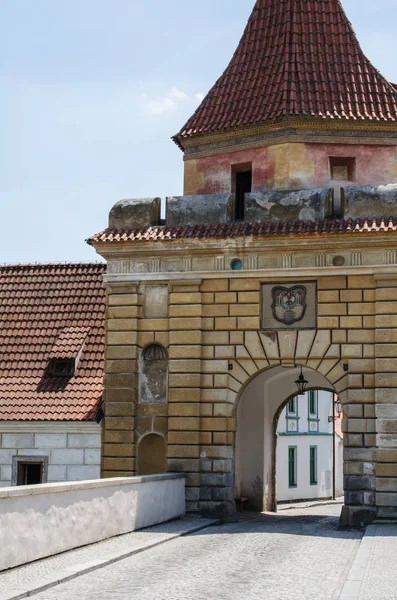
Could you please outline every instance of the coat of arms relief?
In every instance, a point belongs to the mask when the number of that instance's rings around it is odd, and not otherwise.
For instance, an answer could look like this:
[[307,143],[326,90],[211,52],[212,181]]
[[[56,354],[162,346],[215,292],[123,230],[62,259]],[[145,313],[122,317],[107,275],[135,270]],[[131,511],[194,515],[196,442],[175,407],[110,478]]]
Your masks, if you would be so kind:
[[306,286],[295,286],[291,288],[282,287],[278,286],[273,288],[272,293],[273,301],[272,308],[275,319],[287,325],[290,325],[303,319],[306,309]]
[[282,284],[272,283],[266,283],[262,284],[261,312],[262,316],[261,328],[265,330],[300,329],[315,329],[317,326],[317,295],[316,282],[301,282],[289,283]]

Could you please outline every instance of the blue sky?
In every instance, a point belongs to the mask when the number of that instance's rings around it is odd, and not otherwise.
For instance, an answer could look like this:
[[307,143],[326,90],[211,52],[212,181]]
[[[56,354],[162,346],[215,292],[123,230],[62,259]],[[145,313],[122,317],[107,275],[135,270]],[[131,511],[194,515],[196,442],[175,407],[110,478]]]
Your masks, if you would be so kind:
[[[96,260],[98,255],[83,240],[106,227],[109,209],[118,199],[129,197],[164,196],[182,193],[182,154],[169,139],[190,115],[231,58],[255,0],[69,0],[0,0],[0,201],[1,215],[0,262],[40,262]],[[344,0],[343,4],[369,58],[391,81],[397,81],[397,63],[394,59],[397,33],[397,0]]]

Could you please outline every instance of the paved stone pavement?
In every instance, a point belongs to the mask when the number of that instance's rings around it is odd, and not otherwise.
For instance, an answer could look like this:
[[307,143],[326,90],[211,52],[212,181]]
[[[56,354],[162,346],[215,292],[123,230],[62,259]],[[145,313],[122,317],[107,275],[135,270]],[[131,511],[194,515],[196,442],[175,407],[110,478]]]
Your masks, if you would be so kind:
[[367,529],[342,592],[340,600],[397,600],[397,524],[391,524],[383,523],[370,525]]
[[397,600],[397,579],[396,575],[397,567],[397,525],[384,525],[382,524],[369,527],[367,533],[365,542],[369,541],[368,556],[368,561],[360,591],[359,600]]
[[33,591],[44,589],[52,585],[58,585],[59,581],[79,576],[85,572],[94,570],[133,554],[144,551],[154,546],[167,542],[171,539],[190,533],[216,522],[215,520],[205,519],[193,515],[122,535],[46,558],[18,567],[5,571],[0,572],[0,600],[9,600],[28,596]]
[[277,515],[266,514],[253,519],[247,518],[237,523],[215,526],[151,549],[38,594],[35,600],[135,600],[255,600],[270,597],[275,600],[331,600],[338,599],[360,544],[362,532],[337,529],[340,505],[292,508]]

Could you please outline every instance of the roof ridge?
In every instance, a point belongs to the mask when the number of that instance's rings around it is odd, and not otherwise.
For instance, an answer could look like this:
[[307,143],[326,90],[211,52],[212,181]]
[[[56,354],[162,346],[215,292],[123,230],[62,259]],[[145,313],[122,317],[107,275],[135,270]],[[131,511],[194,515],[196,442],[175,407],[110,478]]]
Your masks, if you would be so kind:
[[230,62],[190,119],[173,139],[178,145],[183,146],[183,140],[192,136],[258,125],[288,117],[301,117],[383,121],[397,121],[397,96],[395,87],[374,67],[363,51],[352,26],[339,0],[257,0],[244,32]]
[[[162,227],[160,232],[151,226],[137,230],[136,228],[119,231],[109,228],[91,237],[88,241],[91,245],[103,243],[138,242],[183,239],[222,238],[247,236],[308,235],[320,235],[337,232],[348,233],[352,230],[359,232],[397,231],[397,216],[378,216],[356,217],[347,219],[339,218],[329,218],[313,221],[294,220],[274,222],[257,221],[250,223],[233,222],[221,224],[201,224],[172,227]],[[146,235],[150,228],[152,235]]]
[[49,268],[76,268],[83,267],[102,268],[106,269],[106,263],[101,261],[88,261],[86,262],[60,262],[42,263],[38,262],[34,263],[6,263],[0,264],[0,271],[5,270],[27,270]]

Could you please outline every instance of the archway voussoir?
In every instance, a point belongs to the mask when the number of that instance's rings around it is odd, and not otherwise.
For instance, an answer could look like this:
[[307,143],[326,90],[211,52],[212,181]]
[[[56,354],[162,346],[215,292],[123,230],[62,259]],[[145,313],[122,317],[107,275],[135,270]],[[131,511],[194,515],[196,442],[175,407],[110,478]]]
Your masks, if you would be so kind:
[[331,372],[336,365],[339,361],[339,358],[329,359],[325,358],[319,365],[316,370],[325,376],[327,376],[329,372]]
[[244,359],[250,359],[252,358],[244,345],[237,345],[235,351],[235,356],[237,360]]
[[316,330],[301,330],[298,332],[298,336],[295,355],[297,359],[308,359],[316,334]]
[[245,334],[245,346],[248,352],[252,359],[257,360],[266,360],[266,357],[258,332],[254,331],[246,331]]
[[328,350],[331,345],[331,330],[318,330],[310,352],[309,359],[322,359],[326,354]]
[[331,344],[331,345],[328,349],[324,357],[326,359],[335,359],[339,360],[341,357],[341,348],[340,344]]
[[229,367],[231,372],[230,375],[239,382],[243,385],[250,377],[249,373],[240,365],[238,361],[232,359],[229,363],[230,367]]
[[333,369],[329,372],[327,378],[328,376],[329,381],[333,383],[334,385],[341,379],[346,375],[346,373],[344,369],[343,361],[341,360],[340,359]]
[[241,391],[241,388],[243,384],[232,376],[233,375],[229,375],[228,382],[228,388],[232,391],[238,393]]
[[321,359],[310,359],[306,361],[306,366],[314,370],[317,370],[318,367],[321,362]]
[[253,360],[249,358],[247,359],[240,359],[237,361],[240,366],[247,372],[249,376],[251,376],[255,375],[258,371],[257,367]]
[[297,331],[278,331],[278,341],[280,357],[282,361],[287,360],[293,361],[295,357],[295,353],[297,338]]
[[227,402],[234,405],[235,407],[237,400],[238,396],[238,392],[236,392],[230,389],[228,389],[227,392]]
[[280,356],[279,357],[278,338],[276,332],[259,332],[259,335],[268,360],[271,365],[271,361],[279,360]]
[[334,384],[335,390],[341,398],[342,394],[347,394],[349,390],[348,380],[348,376],[346,374],[345,376],[335,383]]
[[270,366],[268,361],[266,360],[259,360],[255,359],[255,363],[257,367],[258,371],[263,370],[269,367]]

